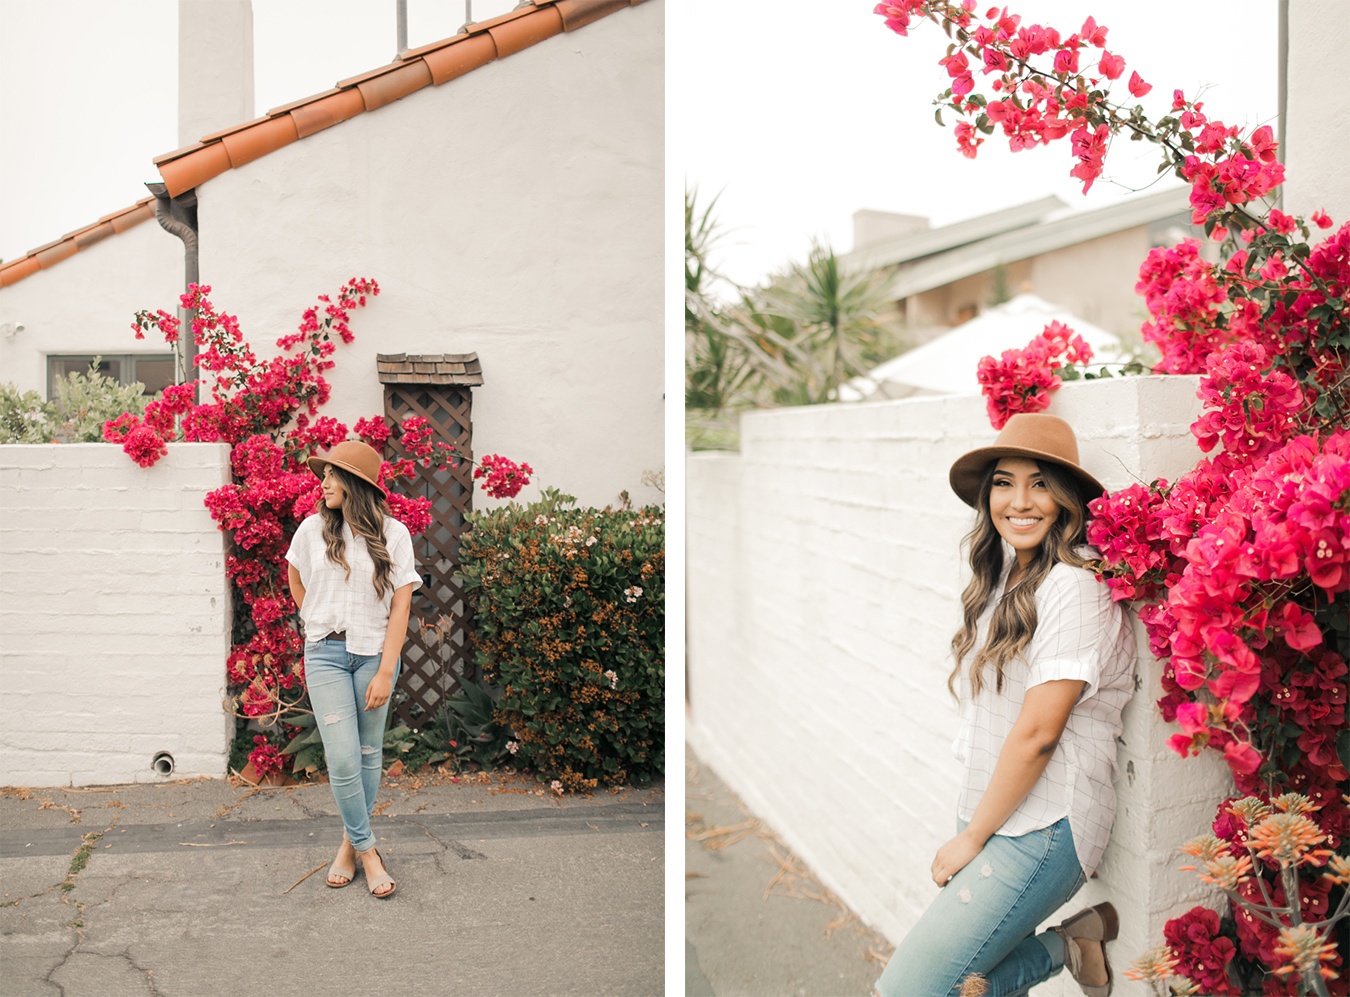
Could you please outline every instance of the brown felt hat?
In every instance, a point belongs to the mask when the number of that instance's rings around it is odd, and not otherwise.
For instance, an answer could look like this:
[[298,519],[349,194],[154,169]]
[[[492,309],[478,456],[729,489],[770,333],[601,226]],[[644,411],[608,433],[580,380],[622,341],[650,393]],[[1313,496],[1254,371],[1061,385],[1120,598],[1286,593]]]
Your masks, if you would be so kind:
[[1026,457],[1037,461],[1054,463],[1072,472],[1083,486],[1088,500],[1105,493],[1106,489],[1098,481],[1079,466],[1076,439],[1070,426],[1058,417],[1042,413],[1019,413],[1011,416],[992,446],[979,448],[964,455],[953,464],[949,476],[951,487],[968,506],[976,507],[981,478],[990,463],[1002,457]]
[[320,454],[310,457],[307,463],[313,473],[322,479],[326,464],[332,464],[364,480],[379,489],[381,493],[387,495],[387,491],[378,482],[382,461],[380,454],[364,442],[349,440],[338,444],[326,454]]

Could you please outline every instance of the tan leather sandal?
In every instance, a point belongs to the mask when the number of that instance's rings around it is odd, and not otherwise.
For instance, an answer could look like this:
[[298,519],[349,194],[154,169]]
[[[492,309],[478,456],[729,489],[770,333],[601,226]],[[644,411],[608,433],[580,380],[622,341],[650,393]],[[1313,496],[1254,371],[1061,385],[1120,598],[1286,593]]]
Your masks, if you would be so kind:
[[[388,869],[381,854],[375,849],[376,854],[385,870],[383,874],[378,876],[373,880],[369,880],[368,884],[371,894],[377,898],[384,899],[393,895],[397,887],[395,880],[388,873]],[[383,892],[376,892],[386,884],[389,888]]]
[[[325,881],[327,886],[331,888],[342,888],[351,884],[355,877],[356,872],[355,863],[349,873],[337,868],[337,859],[336,856],[328,871]],[[346,881],[335,883],[332,879],[335,875],[339,877],[344,877]],[[349,843],[349,839],[344,832],[344,843]]]
[[[1087,997],[1110,997],[1113,985],[1113,974],[1106,954],[1105,943],[1115,939],[1118,935],[1119,921],[1117,911],[1111,903],[1105,902],[1083,910],[1051,929],[1061,936],[1065,951],[1065,966]],[[1106,984],[1085,984],[1082,979],[1082,955],[1076,939],[1101,943],[1106,979]]]

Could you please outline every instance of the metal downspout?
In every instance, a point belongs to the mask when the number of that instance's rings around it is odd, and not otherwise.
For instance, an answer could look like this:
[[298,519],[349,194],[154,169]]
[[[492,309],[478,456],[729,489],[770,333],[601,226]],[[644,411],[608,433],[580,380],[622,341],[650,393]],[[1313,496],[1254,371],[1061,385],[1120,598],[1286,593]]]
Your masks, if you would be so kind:
[[[147,183],[146,187],[156,199],[156,218],[162,228],[183,241],[185,253],[185,276],[183,294],[187,293],[191,284],[199,283],[199,267],[196,194],[194,189],[174,197],[168,196],[166,184],[161,183]],[[182,324],[179,343],[183,353],[183,369],[180,373],[185,381],[195,376],[196,343],[190,331],[194,313],[180,306],[176,311]]]

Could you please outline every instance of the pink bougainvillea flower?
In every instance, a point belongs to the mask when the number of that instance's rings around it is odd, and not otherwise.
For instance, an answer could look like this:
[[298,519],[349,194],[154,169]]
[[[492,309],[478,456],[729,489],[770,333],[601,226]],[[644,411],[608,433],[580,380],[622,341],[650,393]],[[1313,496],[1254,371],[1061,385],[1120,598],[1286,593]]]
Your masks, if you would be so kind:
[[1079,56],[1077,49],[1061,48],[1056,53],[1053,64],[1053,71],[1057,74],[1073,74],[1078,72]]
[[1244,774],[1251,774],[1257,771],[1261,764],[1261,755],[1247,742],[1233,741],[1224,748],[1224,757],[1232,770]]
[[1208,733],[1209,729],[1206,722],[1208,718],[1208,710],[1203,704],[1195,703],[1187,703],[1177,708],[1176,715],[1176,721],[1188,737],[1194,737],[1199,734]]
[[1310,219],[1320,228],[1325,229],[1330,228],[1333,224],[1332,220],[1324,211],[1319,209],[1310,215]]
[[1116,80],[1122,75],[1125,67],[1125,60],[1121,57],[1104,50],[1098,67],[1100,71],[1107,79]]
[[1152,85],[1144,81],[1140,76],[1137,71],[1133,71],[1127,87],[1132,95],[1137,98],[1141,98],[1148,94],[1153,89]]
[[1254,154],[1263,161],[1268,163],[1276,161],[1277,157],[1278,143],[1274,141],[1274,133],[1269,125],[1257,128],[1247,142]]
[[1291,232],[1294,228],[1296,223],[1294,218],[1273,207],[1268,214],[1268,223],[1270,228],[1281,233],[1286,233]]

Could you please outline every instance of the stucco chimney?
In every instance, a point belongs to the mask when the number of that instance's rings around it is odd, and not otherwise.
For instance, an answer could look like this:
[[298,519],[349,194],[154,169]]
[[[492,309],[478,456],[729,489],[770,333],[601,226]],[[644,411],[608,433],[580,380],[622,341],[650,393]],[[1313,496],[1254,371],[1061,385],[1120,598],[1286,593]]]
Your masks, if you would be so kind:
[[251,0],[178,0],[178,137],[180,146],[190,145],[206,134],[254,119],[253,24]]
[[929,218],[891,212],[865,209],[853,213],[853,250],[928,230],[930,226]]

